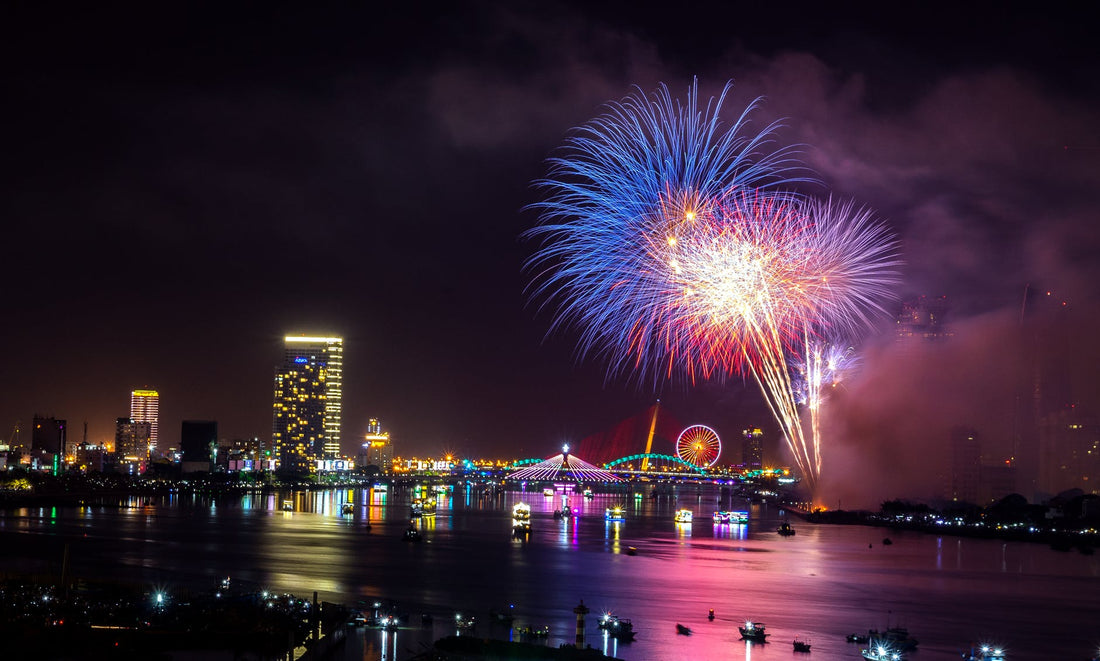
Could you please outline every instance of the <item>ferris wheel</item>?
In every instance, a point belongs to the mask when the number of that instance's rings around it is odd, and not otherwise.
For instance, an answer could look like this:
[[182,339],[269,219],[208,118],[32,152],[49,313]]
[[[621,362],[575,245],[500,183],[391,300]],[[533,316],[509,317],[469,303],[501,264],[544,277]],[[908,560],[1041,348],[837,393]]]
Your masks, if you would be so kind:
[[676,441],[676,449],[678,457],[685,462],[704,468],[712,466],[716,463],[721,452],[721,446],[718,434],[712,429],[704,425],[692,425],[682,431]]

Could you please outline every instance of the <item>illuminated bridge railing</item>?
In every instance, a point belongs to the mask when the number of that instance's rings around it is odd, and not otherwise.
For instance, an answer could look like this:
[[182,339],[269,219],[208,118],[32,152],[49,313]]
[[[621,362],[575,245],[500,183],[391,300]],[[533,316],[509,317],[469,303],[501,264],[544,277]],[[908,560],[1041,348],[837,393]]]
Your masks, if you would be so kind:
[[[651,464],[655,463],[659,466],[665,466],[671,469],[677,469],[681,472],[689,471],[695,475],[707,475],[707,469],[690,463],[675,456],[662,454],[642,453],[619,458],[605,464],[604,468],[612,471],[633,470],[626,467],[631,464],[638,464],[644,460],[648,460]],[[655,471],[659,473],[668,471]]]

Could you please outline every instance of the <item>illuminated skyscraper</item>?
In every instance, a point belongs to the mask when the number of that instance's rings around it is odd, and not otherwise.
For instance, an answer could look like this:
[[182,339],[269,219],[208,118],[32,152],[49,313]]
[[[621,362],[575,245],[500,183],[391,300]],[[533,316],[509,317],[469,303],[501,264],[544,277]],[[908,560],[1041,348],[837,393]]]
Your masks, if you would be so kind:
[[763,466],[763,431],[758,428],[745,429],[743,433],[742,458],[742,462],[745,468],[751,470],[760,470]]
[[383,432],[379,420],[371,418],[369,422],[357,465],[363,467],[372,465],[377,466],[383,474],[390,474],[392,467],[393,449],[389,432]]
[[341,454],[342,376],[343,349],[342,338],[324,337],[286,336],[285,362],[276,369],[274,391],[273,443],[281,469],[297,471],[307,470],[319,460],[340,458]]
[[133,390],[131,394],[130,418],[136,422],[149,422],[149,454],[156,454],[159,436],[158,429],[159,407],[159,393],[155,390],[141,389],[143,390]]

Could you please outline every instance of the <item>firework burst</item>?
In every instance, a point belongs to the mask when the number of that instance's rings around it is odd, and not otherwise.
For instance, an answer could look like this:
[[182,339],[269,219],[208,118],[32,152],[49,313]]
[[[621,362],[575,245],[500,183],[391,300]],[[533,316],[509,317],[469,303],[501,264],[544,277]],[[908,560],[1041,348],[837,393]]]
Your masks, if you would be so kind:
[[807,441],[799,420],[797,393],[787,359],[809,345],[811,328],[853,330],[868,323],[896,282],[896,244],[884,226],[850,203],[811,200],[785,192],[782,185],[797,181],[798,165],[787,148],[770,149],[775,124],[754,135],[744,136],[748,108],[730,128],[721,131],[718,116],[725,94],[699,111],[694,84],[685,105],[674,102],[663,86],[653,98],[638,94],[608,108],[608,112],[579,130],[565,145],[566,155],[551,159],[551,175],[539,183],[549,196],[536,206],[543,222],[527,234],[541,240],[540,250],[527,263],[535,275],[531,296],[558,303],[552,329],[568,325],[580,330],[579,355],[598,353],[607,359],[609,375],[621,373],[656,384],[667,378],[724,378],[733,374],[752,374],[780,425],[796,461],[812,488],[821,468],[819,435]]

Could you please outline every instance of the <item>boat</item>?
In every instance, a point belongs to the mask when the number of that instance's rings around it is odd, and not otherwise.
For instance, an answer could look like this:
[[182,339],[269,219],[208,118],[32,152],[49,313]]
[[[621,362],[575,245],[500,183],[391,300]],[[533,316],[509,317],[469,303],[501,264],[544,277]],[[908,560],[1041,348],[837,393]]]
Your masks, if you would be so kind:
[[550,630],[549,626],[546,626],[535,628],[529,626],[518,630],[519,636],[527,638],[546,638],[549,636]]
[[530,532],[530,506],[523,502],[519,502],[514,505],[512,512],[512,525],[513,535],[518,536],[525,535]]
[[744,626],[739,626],[738,628],[742,639],[755,642],[765,643],[768,635],[765,631],[765,625],[762,623],[747,621]]
[[396,631],[399,627],[399,621],[397,617],[392,615],[387,615],[380,618],[378,625],[380,628],[386,631]]
[[468,631],[474,629],[476,625],[476,619],[472,616],[464,616],[460,613],[455,613],[455,620],[456,628],[461,631]]
[[715,511],[712,516],[713,522],[716,524],[727,524],[731,522],[731,513],[727,511]]
[[894,544],[893,543],[891,539],[887,537],[882,540],[882,545],[887,546]]
[[626,521],[622,506],[615,506],[605,510],[605,520],[613,522],[619,522]]
[[350,503],[343,503],[341,510],[341,514],[350,514],[354,513],[354,505]]
[[384,483],[374,483],[371,488],[376,491],[383,492],[388,492],[388,485]]
[[972,647],[968,654],[963,655],[964,661],[1005,661],[1006,657],[1002,648],[986,644],[982,644],[976,649]]
[[633,546],[628,546],[626,550],[625,549],[625,554],[629,556],[636,556],[637,554],[637,548]]
[[869,641],[869,636],[861,634],[855,633],[851,633],[846,636],[846,642],[852,643],[867,644]]
[[294,511],[294,501],[289,499],[282,501],[282,511]]
[[746,511],[730,511],[731,521],[738,524],[747,524],[749,521],[749,513]]
[[910,636],[907,628],[897,627],[893,627],[881,632],[874,630],[868,631],[869,645],[873,648],[881,644],[885,644],[888,648],[902,652],[907,652],[915,650],[918,645],[918,640]]
[[593,491],[589,488],[585,488],[583,492],[583,497],[587,499],[590,499],[594,497]]
[[861,656],[869,661],[904,661],[906,657],[902,651],[896,650],[886,645],[874,645],[872,644],[870,648],[861,650]]
[[796,534],[794,529],[793,529],[788,522],[784,521],[777,529],[777,533],[782,536],[792,536]]
[[549,497],[553,497],[555,494],[555,490],[552,488],[544,488],[543,493],[544,496]]
[[676,626],[677,634],[682,635],[691,635],[691,629],[681,624],[677,623]]
[[437,502],[433,499],[426,499],[416,498],[411,505],[411,514],[413,517],[434,516],[437,508]]
[[633,640],[635,634],[630,620],[621,619],[607,611],[601,617],[598,623],[598,627],[606,632],[609,637],[614,638],[619,641],[628,642]]
[[567,503],[563,502],[562,508],[554,511],[554,516],[556,519],[569,518],[579,515],[579,512],[572,509]]
[[514,620],[514,617],[510,611],[500,611],[494,609],[490,610],[490,614],[496,621],[510,626]]
[[808,653],[811,652],[811,647],[810,643],[795,638],[793,641],[793,651],[796,652]]
[[693,519],[693,511],[686,509],[680,509],[675,513],[674,518],[675,523],[691,523]]
[[415,519],[412,519],[409,526],[403,533],[403,540],[410,542],[417,542],[421,541],[421,534],[416,525]]

